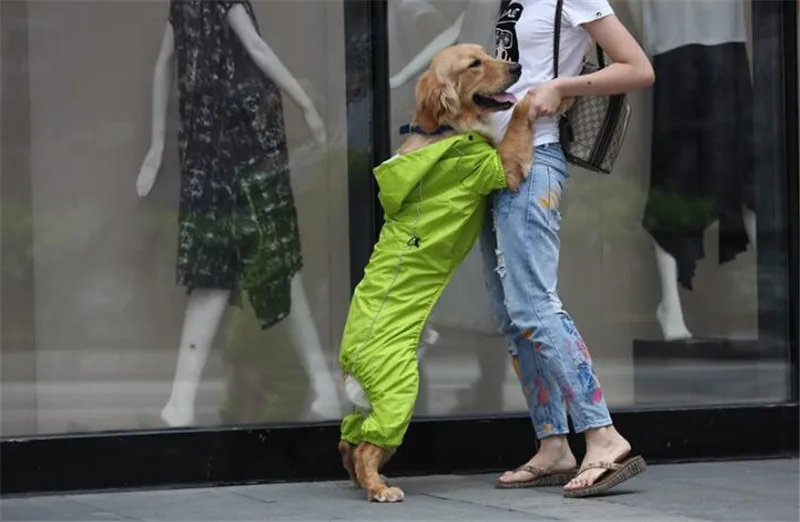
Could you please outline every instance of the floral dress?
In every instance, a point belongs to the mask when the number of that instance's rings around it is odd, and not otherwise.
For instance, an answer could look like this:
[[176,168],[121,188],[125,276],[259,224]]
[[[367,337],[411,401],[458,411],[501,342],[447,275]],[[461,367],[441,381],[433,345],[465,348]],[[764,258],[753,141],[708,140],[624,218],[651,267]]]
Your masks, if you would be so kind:
[[289,315],[290,309],[290,280],[303,267],[297,217],[290,181],[281,94],[273,82],[259,70],[226,20],[229,10],[236,5],[243,6],[258,31],[258,27],[252,7],[248,1],[171,0],[169,19],[173,28],[177,67],[180,126],[178,138],[181,172],[177,280],[190,292],[195,288],[231,290],[232,303],[239,303],[240,290],[247,293],[263,328],[267,328]]

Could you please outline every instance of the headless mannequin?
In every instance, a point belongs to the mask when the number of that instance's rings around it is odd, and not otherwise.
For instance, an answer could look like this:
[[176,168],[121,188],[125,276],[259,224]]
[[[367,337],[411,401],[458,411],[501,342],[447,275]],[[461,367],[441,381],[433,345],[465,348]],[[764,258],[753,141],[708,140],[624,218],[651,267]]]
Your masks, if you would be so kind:
[[[642,2],[643,32],[648,41],[646,46],[651,54],[665,52],[682,45],[698,43],[711,45],[729,41],[745,41],[746,35],[743,6],[738,3],[719,3],[706,6],[701,3],[695,4],[689,0],[666,0],[672,5],[664,6],[665,0],[647,0]],[[678,271],[676,259],[662,248],[657,242],[653,241],[662,294],[662,299],[657,308],[656,315],[665,340],[687,340],[694,337],[685,324],[678,287]],[[742,206],[744,228],[752,248],[756,249],[756,213],[746,206]],[[678,11],[660,11],[666,8],[681,9],[692,16],[681,16],[682,20],[690,19],[703,28],[700,32],[682,22],[678,24],[670,22],[670,16]],[[720,23],[719,17],[727,17],[732,19],[732,24]],[[720,12],[719,8],[726,9],[724,13]]]
[[[230,297],[229,290],[213,289],[194,289],[189,297],[180,342],[176,371],[169,400],[161,412],[161,418],[170,428],[195,425],[194,404],[202,372]],[[293,345],[299,349],[304,366],[311,380],[314,398],[310,413],[312,417],[335,418],[342,413],[337,389],[312,318],[301,277],[298,273],[291,281],[292,312],[287,319],[289,336]],[[238,4],[229,10],[227,21],[258,68],[300,107],[316,142],[323,145],[326,140],[324,125],[309,97],[258,33],[244,8]],[[173,80],[174,52],[174,38],[171,24],[167,23],[154,71],[152,111],[152,142],[139,173],[136,184],[138,196],[143,197],[150,192],[158,174],[162,159],[165,141],[168,100]]]

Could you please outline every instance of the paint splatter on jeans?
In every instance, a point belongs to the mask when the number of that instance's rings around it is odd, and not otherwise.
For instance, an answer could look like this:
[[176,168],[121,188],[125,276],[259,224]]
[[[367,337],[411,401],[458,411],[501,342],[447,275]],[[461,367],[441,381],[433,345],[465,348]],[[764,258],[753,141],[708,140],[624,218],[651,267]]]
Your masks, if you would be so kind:
[[577,433],[612,424],[603,393],[593,369],[589,350],[568,313],[564,310],[557,293],[557,274],[560,242],[558,235],[561,219],[559,204],[564,192],[567,175],[567,165],[559,144],[549,144],[536,147],[535,162],[529,175],[518,192],[503,190],[494,194],[481,239],[485,280],[490,293],[492,306],[501,330],[507,337],[513,365],[519,379],[528,404],[532,421],[538,438],[568,433],[568,414]]

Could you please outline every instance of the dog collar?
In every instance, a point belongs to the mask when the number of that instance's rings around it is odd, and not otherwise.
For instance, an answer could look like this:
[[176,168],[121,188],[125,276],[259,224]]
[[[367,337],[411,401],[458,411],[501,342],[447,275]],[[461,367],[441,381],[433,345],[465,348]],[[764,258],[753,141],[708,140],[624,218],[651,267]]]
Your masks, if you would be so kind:
[[454,129],[450,126],[439,126],[436,130],[432,132],[428,132],[424,131],[421,127],[417,125],[413,126],[407,124],[400,127],[400,135],[411,134],[411,133],[430,136],[442,134],[443,133]]

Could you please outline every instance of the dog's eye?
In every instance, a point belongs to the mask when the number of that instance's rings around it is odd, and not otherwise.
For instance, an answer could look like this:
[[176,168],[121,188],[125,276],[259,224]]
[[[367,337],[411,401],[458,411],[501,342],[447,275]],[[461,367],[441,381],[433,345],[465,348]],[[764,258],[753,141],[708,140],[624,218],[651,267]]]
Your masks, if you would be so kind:
[[480,67],[482,63],[480,59],[475,59],[470,63],[469,67],[472,68]]

